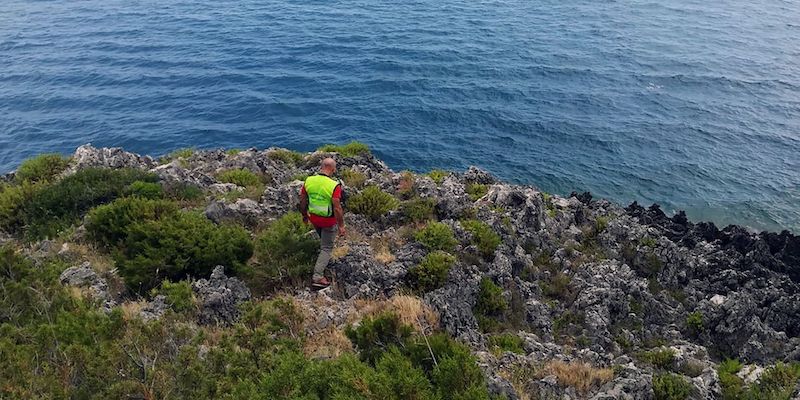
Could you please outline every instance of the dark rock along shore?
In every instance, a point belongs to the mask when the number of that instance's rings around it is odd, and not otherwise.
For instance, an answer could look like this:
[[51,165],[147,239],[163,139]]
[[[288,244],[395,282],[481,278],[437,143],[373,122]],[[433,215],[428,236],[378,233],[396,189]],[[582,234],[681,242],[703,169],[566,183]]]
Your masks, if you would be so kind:
[[[563,197],[545,194],[534,187],[501,183],[485,171],[473,167],[463,173],[450,173],[438,184],[426,175],[415,175],[414,189],[420,198],[434,200],[436,219],[451,227],[459,243],[454,253],[463,255],[450,271],[444,286],[424,295],[423,301],[439,313],[441,329],[469,345],[479,359],[491,391],[515,399],[532,393],[544,398],[652,398],[654,367],[640,358],[643,351],[673,349],[672,371],[695,370],[687,376],[693,388],[692,399],[721,398],[721,389],[716,365],[725,358],[737,358],[747,365],[746,380],[755,380],[765,367],[781,362],[800,361],[800,238],[785,231],[754,233],[737,225],[718,229],[713,223],[688,221],[683,212],[669,217],[656,205],[645,207],[634,203],[625,208],[585,193]],[[292,177],[315,172],[322,157],[336,156],[340,169],[349,168],[367,175],[367,183],[398,196],[400,175],[369,154],[343,158],[335,153],[311,152],[297,166],[268,156],[277,149],[250,149],[233,154],[221,150],[195,151],[183,160],[159,160],[113,148],[99,149],[86,145],[76,149],[68,174],[87,167],[138,168],[155,172],[163,182],[195,184],[208,193],[225,193],[237,187],[216,181],[216,172],[240,167],[272,178],[259,199],[209,200],[205,215],[214,222],[231,221],[251,226],[273,220],[295,209],[300,182]],[[405,274],[425,256],[426,250],[413,240],[399,242],[390,261],[378,260],[370,242],[376,240],[390,241],[403,235],[403,220],[397,210],[375,221],[350,213],[345,216],[350,233],[344,241],[348,252],[334,259],[329,267],[336,283],[333,289],[319,294],[293,288],[297,302],[312,301],[322,295],[333,310],[359,299],[377,299],[405,293]],[[522,339],[524,354],[492,351],[473,312],[481,279],[487,277],[499,285],[514,317],[513,331]],[[198,323],[217,323],[236,318],[235,304],[250,298],[250,293],[237,278],[227,278],[222,269],[194,283],[194,289],[202,305]],[[559,384],[550,376],[515,379],[510,372],[521,365],[538,365],[553,360],[586,362],[598,368],[613,368],[613,378],[584,392]],[[108,294],[106,282],[79,263],[61,277],[64,284],[90,287],[108,308],[126,300]],[[502,239],[492,256],[482,258],[460,221],[467,216],[487,223]],[[565,293],[553,295],[547,284],[556,275],[566,277]],[[468,184],[487,184],[487,193],[474,201],[467,192]],[[164,307],[156,298],[141,313],[157,319]],[[700,315],[699,325],[686,322]],[[350,196],[360,189],[347,188]]]

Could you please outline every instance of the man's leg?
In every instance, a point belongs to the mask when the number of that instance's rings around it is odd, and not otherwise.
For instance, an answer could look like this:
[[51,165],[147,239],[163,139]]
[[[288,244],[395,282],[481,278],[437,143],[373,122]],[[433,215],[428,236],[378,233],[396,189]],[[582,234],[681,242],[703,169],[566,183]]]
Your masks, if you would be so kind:
[[332,227],[319,229],[321,243],[320,248],[320,252],[314,268],[313,280],[318,280],[324,277],[324,271],[328,264],[331,256],[334,245],[334,241],[336,229],[336,225]]

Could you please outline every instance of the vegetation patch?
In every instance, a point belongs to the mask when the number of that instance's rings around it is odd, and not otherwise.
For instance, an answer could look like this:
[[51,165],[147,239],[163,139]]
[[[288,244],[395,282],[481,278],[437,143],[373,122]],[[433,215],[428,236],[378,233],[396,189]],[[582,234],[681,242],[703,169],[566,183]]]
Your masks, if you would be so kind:
[[24,161],[15,172],[14,178],[15,182],[20,183],[27,182],[32,183],[51,182],[69,166],[70,159],[58,154],[42,154]]
[[722,400],[754,400],[758,399],[775,400],[791,400],[800,378],[800,363],[794,362],[789,364],[779,363],[769,368],[761,375],[757,381],[749,385],[745,385],[744,380],[737,375],[743,369],[743,365],[737,360],[725,360],[719,364],[717,370],[722,390]]
[[443,182],[446,177],[450,175],[450,173],[451,172],[440,169],[435,169],[426,174],[438,185],[439,185]]
[[609,368],[597,368],[588,363],[575,361],[569,363],[558,360],[553,360],[544,365],[535,375],[540,378],[551,375],[556,376],[560,386],[575,388],[580,394],[585,395],[593,388],[601,386],[613,378],[613,370]]
[[216,175],[218,180],[223,183],[230,183],[247,188],[262,185],[264,182],[262,177],[251,171],[246,169],[233,169],[229,170],[223,171]]
[[315,235],[310,234],[311,226],[304,223],[301,214],[297,212],[292,212],[283,216],[269,225],[267,229],[258,236],[256,243],[256,253],[261,267],[254,273],[258,276],[280,281],[287,279],[300,280],[308,278],[319,251],[319,241]]
[[366,183],[367,177],[364,173],[358,171],[350,168],[346,168],[348,169],[343,169],[340,173],[341,178],[345,185],[345,186],[359,189],[363,187]]
[[683,400],[688,399],[692,391],[691,384],[682,376],[672,373],[668,373],[664,374],[658,374],[654,376],[652,381],[654,394],[656,400]]
[[393,196],[380,190],[377,186],[369,186],[359,193],[355,194],[348,200],[347,205],[349,210],[357,214],[363,215],[373,220],[377,220],[390,211],[396,209],[399,203]]
[[99,206],[88,213],[86,220],[86,227],[88,236],[98,243],[108,248],[121,245],[126,241],[131,226],[137,223],[148,221],[158,220],[166,216],[178,213],[178,206],[173,202],[165,200],[153,200],[135,197],[116,199],[110,204]]
[[492,335],[488,338],[489,345],[500,351],[506,351],[521,354],[525,354],[523,347],[523,340],[517,335],[509,333]]
[[328,152],[337,153],[342,156],[347,157],[352,157],[364,155],[369,155],[371,152],[370,148],[366,144],[356,141],[351,141],[350,143],[343,145],[326,144],[316,150],[322,152]]
[[455,257],[442,251],[435,251],[430,253],[417,265],[409,269],[408,276],[410,286],[417,291],[421,293],[425,293],[442,287],[446,280],[449,271],[456,261]]
[[439,250],[448,252],[453,250],[457,243],[452,230],[448,225],[440,222],[431,222],[423,228],[418,231],[414,236],[415,240],[420,243],[428,249],[432,251]]
[[303,162],[305,158],[304,154],[286,149],[275,149],[267,153],[267,156],[269,159],[279,161],[292,166],[299,166]]
[[137,181],[148,182],[156,182],[156,176],[139,170],[129,169],[101,169],[91,168],[82,170],[61,180],[55,184],[32,190],[29,198],[25,199],[25,204],[19,206],[14,209],[11,225],[18,228],[23,224],[26,235],[29,239],[38,239],[55,236],[60,232],[78,221],[81,216],[92,207],[109,202],[125,194],[128,189],[129,185]]
[[187,277],[207,277],[215,266],[222,265],[226,267],[226,272],[235,275],[245,272],[245,263],[253,254],[253,245],[247,232],[241,227],[216,225],[202,215],[194,212],[180,212],[155,220],[138,221],[127,227],[125,240],[116,253],[117,265],[120,274],[131,289],[141,292],[145,292],[156,286],[164,279],[178,281]]
[[675,361],[675,351],[669,348],[664,348],[662,349],[641,352],[637,354],[638,358],[652,365],[657,368],[664,370],[671,370]]
[[124,195],[129,196],[150,199],[160,199],[166,196],[160,183],[137,181],[130,184],[130,186],[126,190]]
[[498,286],[489,278],[483,278],[480,282],[479,290],[477,300],[473,308],[473,312],[478,322],[480,328],[485,332],[494,332],[501,328],[500,320],[508,308],[508,305],[502,293],[502,289]]
[[483,184],[473,183],[469,183],[471,184],[467,184],[465,190],[468,195],[472,201],[476,201],[484,196],[488,193],[488,189],[487,185]]
[[492,228],[482,221],[474,220],[461,221],[461,224],[464,229],[472,234],[472,243],[476,245],[483,256],[489,258],[493,256],[496,249],[501,242],[501,238]]
[[400,210],[406,219],[412,222],[424,222],[433,219],[435,215],[435,200],[426,198],[424,199],[418,197],[413,199],[405,201],[400,204]]
[[689,314],[686,319],[686,325],[688,330],[693,334],[697,334],[701,333],[704,329],[703,320],[703,315],[698,310]]

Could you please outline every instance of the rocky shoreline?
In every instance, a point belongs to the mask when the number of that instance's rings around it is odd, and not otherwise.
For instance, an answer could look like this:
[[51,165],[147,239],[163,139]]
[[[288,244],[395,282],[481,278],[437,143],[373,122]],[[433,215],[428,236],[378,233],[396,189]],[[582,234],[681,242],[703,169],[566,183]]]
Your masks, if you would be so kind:
[[[61,178],[88,168],[131,168],[155,173],[161,185],[190,185],[203,191],[205,200],[194,206],[216,224],[234,224],[255,232],[294,210],[302,177],[315,172],[322,157],[335,156],[340,169],[364,177],[346,191],[352,197],[373,186],[404,204],[417,200],[432,206],[431,220],[447,227],[454,235],[453,262],[440,286],[425,292],[409,290],[409,273],[432,251],[413,236],[426,222],[413,220],[409,211],[399,206],[376,217],[346,211],[349,235],[337,243],[337,253],[329,268],[336,285],[330,290],[314,294],[301,285],[282,287],[280,292],[311,313],[303,328],[307,338],[324,332],[345,330],[365,301],[390,301],[405,295],[436,316],[418,327],[423,330],[441,330],[467,345],[476,356],[491,393],[511,399],[656,399],[669,376],[689,384],[688,399],[725,399],[727,383],[721,381],[720,364],[725,360],[738,359],[743,366],[735,372],[744,386],[756,384],[771,367],[800,361],[800,238],[785,231],[754,233],[736,225],[720,229],[710,222],[690,223],[683,212],[668,218],[657,205],[646,207],[633,203],[626,208],[584,193],[563,197],[547,194],[534,187],[506,184],[474,166],[463,173],[442,172],[435,176],[393,171],[367,151],[351,154],[323,151],[286,157],[287,149],[210,150],[194,151],[157,159],[114,148],[97,148],[87,145],[77,148]],[[141,305],[140,317],[149,320],[161,318],[170,307],[163,296],[141,299],[115,284],[114,269],[94,271],[91,258],[76,250],[85,239],[85,229],[80,223],[69,235],[26,243],[10,234],[0,242],[16,243],[30,259],[59,256],[75,265],[61,273],[62,284],[86,288],[107,312],[135,301]],[[198,302],[197,325],[225,325],[238,321],[238,304],[259,296],[238,279],[227,277],[224,268],[216,268],[210,276],[193,276],[192,288]],[[245,196],[246,188],[217,179],[221,171],[246,170],[267,178],[255,195]],[[503,308],[484,315],[480,303],[486,291],[498,287]],[[485,245],[466,221],[479,221],[500,239],[493,247]],[[800,383],[795,378],[781,393],[798,398]],[[497,344],[500,337],[514,337],[516,351]],[[4,176],[5,182],[14,182],[14,173]],[[570,373],[585,377],[571,382]]]

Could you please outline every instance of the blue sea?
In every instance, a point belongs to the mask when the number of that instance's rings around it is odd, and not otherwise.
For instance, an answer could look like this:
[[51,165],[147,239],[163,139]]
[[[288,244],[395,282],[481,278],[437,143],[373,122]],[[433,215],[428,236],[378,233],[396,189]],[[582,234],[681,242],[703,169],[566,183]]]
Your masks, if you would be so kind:
[[493,0],[298,0],[286,1],[264,0],[3,0],[0,4],[0,172],[12,171],[22,159],[43,152],[71,153],[77,145],[116,146],[156,156],[187,145],[201,148],[282,146],[306,151],[328,142],[364,141],[395,170],[461,169],[476,164],[506,180],[535,185],[549,192],[587,191],[623,204],[659,202],[667,213],[684,208],[692,218],[747,225],[759,229],[800,231],[800,0]]

